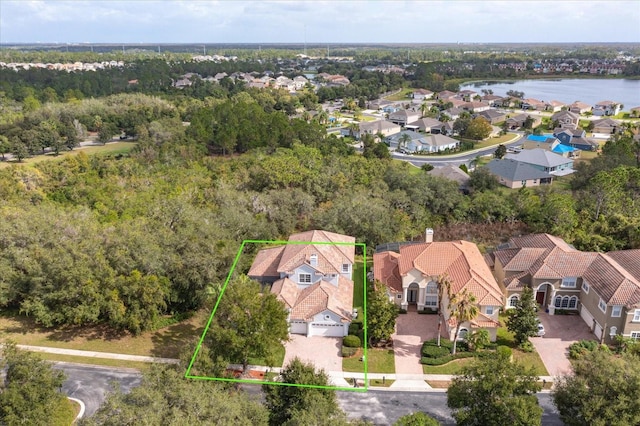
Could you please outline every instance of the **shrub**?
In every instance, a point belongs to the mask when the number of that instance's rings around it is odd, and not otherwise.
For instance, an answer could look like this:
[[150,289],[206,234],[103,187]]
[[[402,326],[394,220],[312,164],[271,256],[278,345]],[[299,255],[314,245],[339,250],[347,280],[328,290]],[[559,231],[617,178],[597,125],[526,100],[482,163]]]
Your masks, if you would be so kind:
[[582,341],[576,342],[569,346],[569,358],[576,360],[581,358],[589,352],[593,352],[599,349],[601,345],[597,341],[589,340],[580,340]]
[[470,349],[473,351],[483,348],[490,344],[490,339],[489,332],[484,329],[480,329],[467,334],[466,341]]
[[501,357],[508,358],[506,359],[511,359],[512,355],[512,349],[507,346],[501,345],[496,348],[496,354]]
[[532,343],[530,341],[526,341],[519,345],[519,348],[524,352],[530,353],[534,351],[534,347]]
[[351,335],[359,335],[359,332],[362,328],[362,323],[356,322],[352,322],[349,326],[348,334]]
[[356,348],[352,348],[343,346],[341,350],[341,356],[344,357],[350,357],[356,354],[356,353],[358,349]]
[[398,308],[398,313],[401,314],[406,314],[407,312],[407,310],[406,309]]
[[361,345],[361,341],[359,337],[354,335],[348,335],[343,338],[343,347],[356,348],[360,347]]
[[438,311],[430,308],[424,308],[426,309],[419,310],[418,313],[421,314],[425,314],[434,315],[438,314]]
[[429,345],[425,346],[423,345],[421,352],[423,357],[432,358],[438,358],[443,357],[449,355],[451,351],[444,347],[433,346]]

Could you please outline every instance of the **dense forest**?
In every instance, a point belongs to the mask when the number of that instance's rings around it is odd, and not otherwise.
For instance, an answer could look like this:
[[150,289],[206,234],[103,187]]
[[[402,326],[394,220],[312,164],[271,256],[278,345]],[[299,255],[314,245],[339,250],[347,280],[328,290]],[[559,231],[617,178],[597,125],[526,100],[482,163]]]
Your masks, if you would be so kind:
[[[638,148],[629,131],[608,141],[602,156],[577,171],[570,190],[548,187],[506,191],[478,172],[471,177],[473,190],[468,196],[460,192],[456,183],[431,176],[404,163],[362,156],[334,137],[328,137],[316,124],[294,119],[291,123],[281,111],[268,112],[247,92],[198,109],[192,126],[183,127],[172,104],[155,98],[86,100],[68,110],[46,106],[33,112],[54,123],[57,116],[71,114],[68,120],[84,120],[82,112],[95,119],[91,108],[101,109],[103,120],[123,120],[136,110],[138,142],[130,157],[87,156],[82,153],[62,160],[37,163],[32,167],[16,165],[0,170],[0,306],[28,314],[44,325],[107,323],[136,333],[155,326],[164,314],[178,315],[199,308],[228,272],[235,251],[243,239],[285,239],[291,232],[316,228],[352,235],[370,247],[386,242],[409,240],[421,234],[426,227],[481,225],[524,223],[529,231],[557,234],[581,249],[608,250],[640,247],[640,170],[637,161]],[[227,155],[209,155],[224,148]],[[215,126],[198,125],[211,119]]]
[[[151,59],[94,73],[70,73],[48,70],[0,71],[0,156],[11,152],[18,160],[47,151],[54,154],[73,149],[90,132],[97,132],[97,141],[106,142],[119,135],[135,139],[135,147],[128,156],[89,156],[82,154],[28,166],[18,164],[0,169],[0,307],[29,315],[44,326],[104,323],[136,333],[158,326],[167,315],[179,317],[203,306],[228,273],[236,251],[243,239],[285,239],[293,232],[316,228],[352,235],[372,249],[378,244],[415,239],[428,227],[435,228],[437,238],[453,237],[479,241],[487,248],[500,242],[499,228],[512,232],[548,232],[562,237],[580,249],[604,251],[640,247],[640,144],[631,126],[613,136],[597,159],[580,164],[568,187],[557,185],[508,191],[480,169],[472,173],[470,193],[461,193],[456,182],[433,177],[411,165],[391,160],[367,145],[363,156],[324,129],[322,111],[312,118],[299,112],[314,110],[322,98],[343,95],[362,100],[407,83],[398,75],[335,68],[351,77],[353,83],[335,94],[306,90],[294,96],[283,90],[247,89],[227,78],[219,84],[198,81],[184,91],[172,88],[171,79],[184,72],[214,73],[240,63],[168,65],[166,61]],[[421,67],[414,75],[416,84],[429,80],[448,84],[435,63]],[[133,89],[126,81],[135,77],[140,83]]]

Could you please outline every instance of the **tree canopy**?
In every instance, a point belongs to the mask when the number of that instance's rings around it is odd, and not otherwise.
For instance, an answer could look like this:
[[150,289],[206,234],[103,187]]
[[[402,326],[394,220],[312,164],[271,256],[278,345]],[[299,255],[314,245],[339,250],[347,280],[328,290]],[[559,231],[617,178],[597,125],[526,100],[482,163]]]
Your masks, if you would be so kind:
[[368,284],[367,293],[367,332],[370,342],[374,344],[382,340],[389,340],[395,329],[395,322],[398,315],[398,310],[396,305],[390,301],[387,292],[386,286],[379,282]]
[[287,319],[288,313],[283,303],[271,292],[261,292],[260,285],[242,274],[228,283],[219,303],[216,311],[207,333],[207,342],[212,356],[216,358],[220,357],[231,362],[242,363],[244,372],[248,370],[249,357],[264,358],[269,365],[273,365],[273,357],[279,346],[288,340],[289,333]]
[[572,362],[572,373],[563,376],[554,383],[553,397],[563,422],[569,426],[574,426],[587,424],[597,426],[611,425],[616,426],[640,424],[640,365],[638,356],[630,354],[614,355],[604,351],[587,352],[581,359]]
[[529,287],[525,287],[515,305],[514,309],[509,310],[509,315],[506,322],[507,328],[509,331],[513,332],[516,343],[522,344],[528,341],[529,337],[533,337],[537,335],[538,329],[538,321],[532,289]]
[[512,363],[508,358],[500,356],[493,356],[479,359],[469,366],[464,367],[461,375],[454,377],[447,391],[447,404],[453,411],[453,415],[457,424],[462,426],[481,425],[492,426],[513,425],[528,426],[541,425],[542,409],[539,405],[536,394],[541,388],[537,383],[538,378],[533,369],[528,369],[517,363]]

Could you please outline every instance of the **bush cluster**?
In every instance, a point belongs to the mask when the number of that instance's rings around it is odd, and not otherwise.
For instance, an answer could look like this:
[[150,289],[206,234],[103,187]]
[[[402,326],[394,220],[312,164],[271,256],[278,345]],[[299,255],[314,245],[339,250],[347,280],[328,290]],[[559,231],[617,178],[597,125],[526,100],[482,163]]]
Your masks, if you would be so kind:
[[350,357],[356,354],[358,348],[352,348],[344,346],[342,346],[341,352],[341,356],[344,357]]
[[503,357],[509,359],[512,357],[512,349],[507,346],[501,345],[496,348],[496,352],[498,356]]
[[353,348],[357,348],[361,347],[361,340],[358,336],[352,335],[348,335],[343,338],[343,347]]
[[591,340],[583,340],[574,343],[569,346],[569,358],[576,360],[584,357],[587,353],[592,352],[599,350],[609,351],[609,348],[605,345],[600,345],[597,341]]

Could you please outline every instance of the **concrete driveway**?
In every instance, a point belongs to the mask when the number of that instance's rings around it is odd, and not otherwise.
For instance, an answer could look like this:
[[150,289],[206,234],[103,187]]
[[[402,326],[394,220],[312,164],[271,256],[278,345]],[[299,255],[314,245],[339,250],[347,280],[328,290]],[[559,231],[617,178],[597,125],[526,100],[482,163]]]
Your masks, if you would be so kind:
[[396,374],[423,374],[422,364],[420,364],[420,351],[422,344],[425,340],[431,339],[437,337],[438,321],[438,315],[433,315],[419,314],[415,311],[399,315],[396,321],[396,331],[392,336],[394,347],[394,353],[396,370]]
[[290,334],[290,341],[285,344],[285,350],[286,350],[283,367],[287,365],[293,358],[297,357],[303,361],[312,363],[318,369],[324,369],[327,373],[333,371],[342,372],[342,359],[340,355],[342,343],[342,338],[336,337],[327,337],[317,336],[307,337],[302,335]]
[[568,373],[572,370],[568,357],[568,348],[571,344],[580,340],[595,340],[595,336],[579,315],[550,315],[544,312],[538,312],[538,316],[545,329],[545,335],[542,337],[534,337],[530,339],[536,349],[547,369],[550,376],[555,376]]

